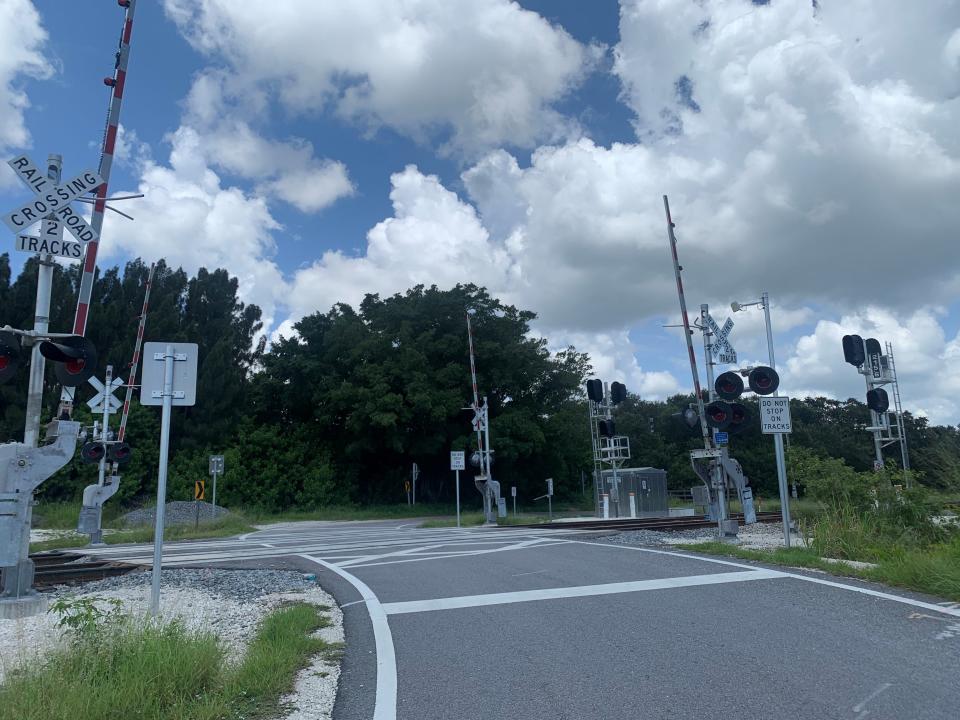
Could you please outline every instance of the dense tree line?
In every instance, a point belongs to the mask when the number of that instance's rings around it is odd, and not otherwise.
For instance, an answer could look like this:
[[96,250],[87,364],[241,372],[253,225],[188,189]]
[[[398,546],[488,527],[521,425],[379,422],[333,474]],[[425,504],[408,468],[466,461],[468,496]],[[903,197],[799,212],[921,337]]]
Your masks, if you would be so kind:
[[[448,450],[476,448],[467,407],[472,400],[465,323],[465,308],[472,308],[479,388],[489,399],[496,476],[504,486],[517,485],[522,500],[542,494],[543,478],[553,477],[559,494],[574,498],[593,468],[583,384],[590,371],[589,358],[573,348],[551,354],[544,340],[530,335],[533,313],[502,303],[482,289],[468,284],[445,291],[419,286],[388,298],[369,294],[357,308],[342,304],[301,319],[295,335],[266,348],[259,308],[239,302],[237,280],[223,270],[200,270],[194,278],[161,262],[156,269],[145,339],[198,342],[200,353],[197,406],[175,410],[170,479],[171,497],[188,498],[194,480],[206,477],[207,455],[217,451],[226,455],[226,472],[217,495],[225,503],[277,509],[338,503],[403,502],[403,484],[415,461],[421,467],[421,498],[449,502],[454,497]],[[687,453],[700,439],[677,416],[693,397],[680,395],[658,403],[631,395],[617,410],[618,431],[630,436],[634,465],[665,468],[673,488],[689,487],[694,481]],[[99,376],[108,363],[125,378],[132,352],[148,269],[140,260],[98,274],[88,334],[99,350]],[[869,414],[861,402],[817,398],[792,401],[794,432],[788,441],[863,471],[872,465],[872,443],[864,429]],[[906,417],[913,464],[928,486],[960,491],[960,429],[929,425],[923,417]],[[119,500],[126,503],[148,500],[155,491],[160,410],[134,404],[127,436],[136,453],[123,475]],[[748,402],[754,414],[747,432],[732,437],[731,451],[741,462],[759,494],[775,494],[776,478],[771,438],[760,435],[755,404]],[[0,324],[31,328],[36,281],[35,259],[13,281],[8,256],[0,254]],[[21,439],[27,377],[26,369],[0,389],[0,439]],[[71,326],[79,277],[76,268],[56,268],[50,327],[62,332]],[[45,498],[74,499],[95,476],[95,468],[76,461],[41,487]],[[52,417],[60,394],[49,371],[45,395],[46,417]],[[75,418],[92,422],[84,403],[93,389],[80,389]],[[465,473],[462,494],[469,503],[479,499]]]

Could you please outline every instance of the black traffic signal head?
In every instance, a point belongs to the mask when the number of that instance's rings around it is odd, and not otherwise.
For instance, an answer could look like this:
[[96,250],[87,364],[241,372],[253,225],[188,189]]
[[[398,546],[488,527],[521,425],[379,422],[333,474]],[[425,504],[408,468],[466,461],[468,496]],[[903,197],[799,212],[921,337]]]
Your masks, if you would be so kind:
[[721,430],[726,430],[730,425],[733,417],[732,406],[725,401],[715,401],[707,405],[705,409],[707,424],[711,427]]
[[744,384],[740,375],[737,372],[727,371],[718,376],[715,382],[714,388],[718,396],[723,400],[730,401],[737,399],[742,393],[744,389]]
[[105,449],[103,444],[99,442],[93,442],[92,441],[84,444],[81,449],[81,460],[85,463],[99,463],[105,454]]
[[592,401],[600,403],[603,402],[603,397],[604,393],[602,380],[598,379],[591,379],[586,382],[588,398]]
[[731,415],[730,423],[728,429],[729,433],[738,433],[745,429],[750,416],[747,407],[739,403],[730,403]]
[[842,339],[842,344],[845,362],[859,368],[864,364],[865,360],[864,343],[860,335],[845,335]]
[[90,340],[81,336],[72,336],[64,338],[58,338],[54,341],[46,340],[40,343],[40,352],[46,359],[55,363],[54,369],[58,381],[65,387],[75,387],[80,385],[91,377],[96,370],[97,354],[94,346]]
[[867,404],[870,409],[878,413],[885,413],[889,407],[889,399],[886,391],[882,388],[873,388],[867,392]]
[[611,399],[612,404],[616,405],[625,400],[627,392],[624,384],[619,382],[613,382],[610,387]]
[[868,355],[882,355],[882,349],[880,343],[877,339],[873,338],[869,338],[864,341],[867,356]]
[[606,419],[599,421],[598,428],[600,435],[609,438],[613,438],[616,434],[615,424],[612,419]]
[[14,377],[19,366],[20,347],[19,342],[15,334],[8,332],[0,332],[0,384],[4,383]]
[[121,466],[127,464],[132,458],[132,448],[125,442],[110,444],[107,449],[107,457],[109,461]]
[[772,368],[765,366],[759,366],[754,368],[749,372],[748,381],[751,391],[759,395],[769,395],[775,392],[779,386],[779,377],[777,372]]

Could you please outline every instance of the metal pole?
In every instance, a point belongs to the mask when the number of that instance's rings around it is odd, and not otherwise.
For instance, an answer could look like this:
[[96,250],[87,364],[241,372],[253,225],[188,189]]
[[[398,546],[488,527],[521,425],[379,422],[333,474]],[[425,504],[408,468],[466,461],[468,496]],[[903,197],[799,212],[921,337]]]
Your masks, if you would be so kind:
[[164,360],[164,380],[157,497],[151,596],[151,614],[156,617],[159,613],[162,555],[168,459],[173,392],[174,362],[174,346],[169,344],[165,347]]
[[[714,365],[712,359],[713,336],[706,319],[709,314],[709,304],[701,304],[700,308],[701,314],[701,328],[703,336],[707,382],[708,398],[710,403],[715,400],[714,379]],[[726,493],[726,484],[721,464],[715,460],[712,464],[713,485],[718,499],[718,534],[722,537],[724,533],[724,523],[729,517]],[[713,437],[711,432],[711,441]]]
[[455,470],[456,476],[456,501],[457,523],[457,527],[460,528],[461,527],[460,504],[460,489],[459,474],[459,470]]
[[[488,481],[492,480],[491,459],[490,431],[489,427],[490,423],[488,397],[484,396],[483,426],[484,432],[487,475]],[[492,522],[496,521],[495,515],[497,511],[493,507],[490,493],[488,484],[488,489],[487,494],[490,499],[490,514],[489,521]]]
[[[42,402],[45,361],[39,350],[39,342],[35,342],[31,350],[31,359],[24,436],[24,444],[30,447],[38,447],[40,419],[42,411]],[[49,328],[49,321],[54,263],[53,255],[47,254],[39,259],[37,290],[35,306],[34,331],[45,334]],[[62,156],[58,154],[49,154],[48,159],[48,177],[57,187],[61,180]]]
[[216,499],[217,477],[218,473],[215,471],[213,474],[213,480],[212,501],[211,518],[215,520],[216,512],[215,514],[216,506]]
[[[779,490],[783,523],[784,541],[786,549],[791,546],[790,529],[791,524],[789,503],[790,499],[786,474],[783,437],[783,433],[775,433],[774,438],[776,457]],[[763,291],[761,298],[765,316],[769,364],[772,369],[776,370],[771,320],[769,294]],[[772,396],[777,397],[779,392],[775,391]]]
[[552,523],[552,496],[548,494],[548,521]]
[[513,488],[512,491],[513,509],[513,513],[515,517],[517,515],[516,502],[516,488]]
[[[469,355],[472,385],[473,399],[473,406],[476,413],[480,411],[474,351],[474,345],[472,333],[472,325],[469,311],[466,311],[466,318],[468,334]],[[477,426],[478,454],[480,463],[479,468],[482,476],[487,476],[490,474],[484,470],[484,450],[482,428],[482,421]]]

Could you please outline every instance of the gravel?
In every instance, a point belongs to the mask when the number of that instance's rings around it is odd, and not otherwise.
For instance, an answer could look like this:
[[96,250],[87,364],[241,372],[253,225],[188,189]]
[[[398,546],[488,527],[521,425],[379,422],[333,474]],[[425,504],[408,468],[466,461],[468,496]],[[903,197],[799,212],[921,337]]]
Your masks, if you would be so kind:
[[[165,515],[165,525],[173,525],[194,523],[197,515],[197,503],[193,501],[171,501],[166,504]],[[155,521],[155,506],[132,511],[122,516],[120,521],[127,526],[134,526],[153,525]],[[215,513],[213,504],[200,501],[200,520],[208,520],[225,516],[229,514],[229,510],[221,506],[216,506]]]
[[[615,544],[646,546],[655,546],[702,543],[718,540],[717,531],[713,529],[704,529],[676,531],[661,531],[647,530],[627,531],[605,538],[604,541]],[[757,523],[752,525],[741,526],[735,543],[741,547],[749,549],[770,549],[783,546],[783,526],[778,523]],[[796,546],[805,546],[804,541],[794,533],[791,538],[791,545]]]
[[[335,644],[343,641],[342,615],[333,598],[317,586],[315,579],[297,572],[276,570],[172,569],[162,572],[161,615],[164,619],[181,618],[188,628],[213,632],[224,642],[231,663],[241,658],[262,617],[284,602],[301,601],[329,608],[324,611],[331,625],[318,631],[317,636]],[[46,613],[16,620],[0,620],[0,683],[6,673],[24,663],[34,661],[64,642],[55,613]],[[298,675],[294,691],[281,700],[282,717],[292,720],[326,719],[331,717],[339,675],[339,662],[320,657]],[[62,588],[51,594],[56,597],[83,597],[116,598],[123,602],[123,612],[134,615],[145,615],[149,606],[151,572],[144,571],[85,584],[79,588]]]

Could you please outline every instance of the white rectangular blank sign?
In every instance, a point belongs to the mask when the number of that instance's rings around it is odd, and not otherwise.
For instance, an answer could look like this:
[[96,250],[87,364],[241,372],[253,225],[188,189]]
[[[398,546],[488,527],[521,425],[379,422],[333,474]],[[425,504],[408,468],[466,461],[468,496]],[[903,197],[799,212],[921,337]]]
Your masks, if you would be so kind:
[[165,362],[163,358],[168,345],[172,345],[175,358],[174,364],[172,406],[195,406],[198,357],[198,345],[194,343],[181,343],[149,342],[144,344],[142,358],[143,367],[140,394],[141,405],[159,406],[163,404],[164,374]]
[[465,470],[465,451],[451,451],[450,456],[451,466],[451,470]]

